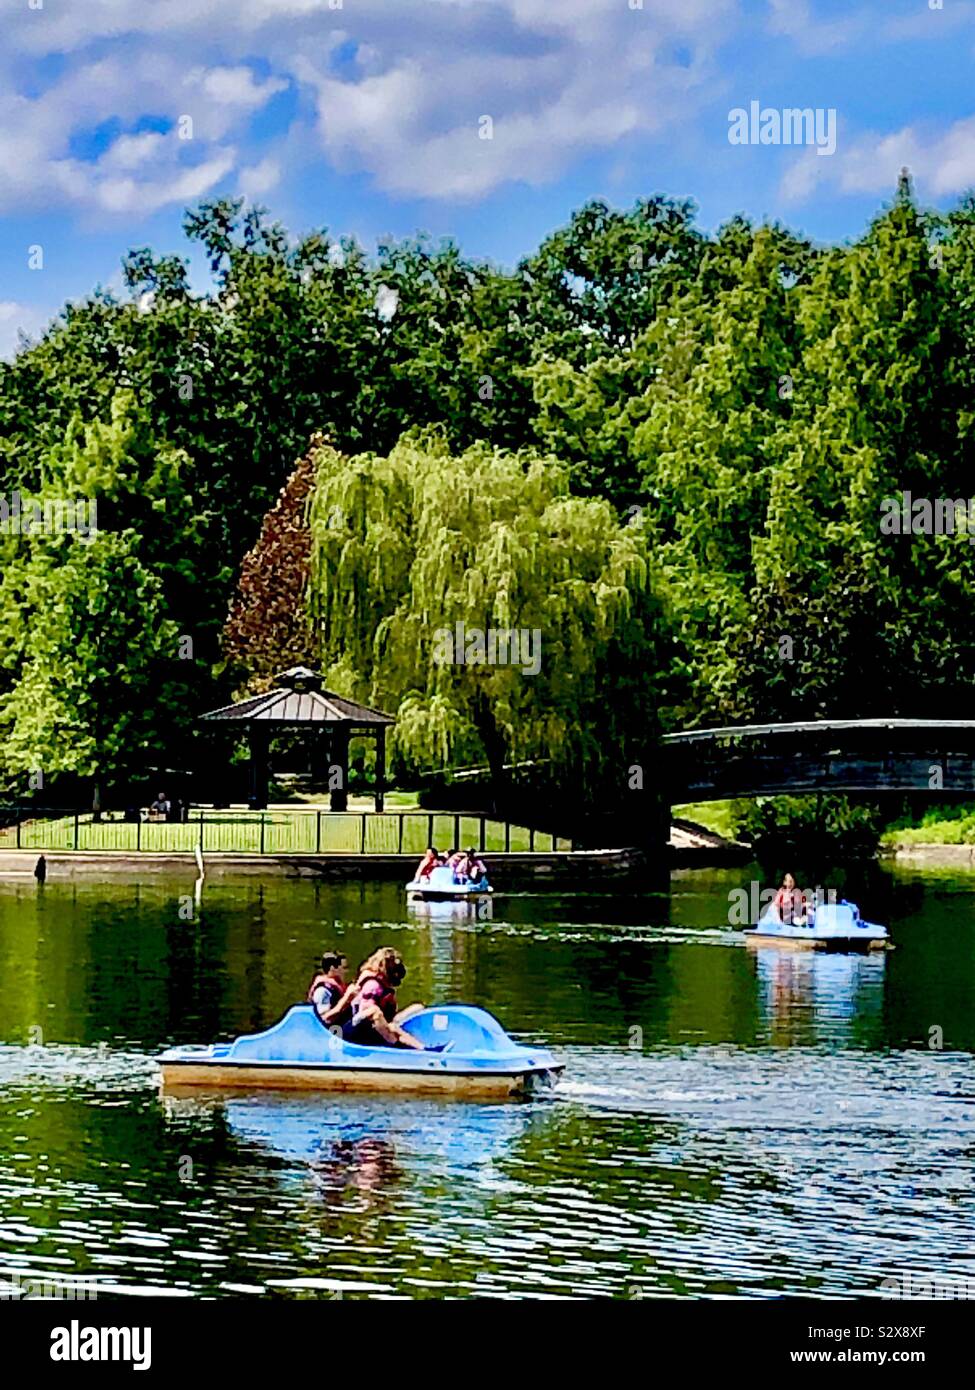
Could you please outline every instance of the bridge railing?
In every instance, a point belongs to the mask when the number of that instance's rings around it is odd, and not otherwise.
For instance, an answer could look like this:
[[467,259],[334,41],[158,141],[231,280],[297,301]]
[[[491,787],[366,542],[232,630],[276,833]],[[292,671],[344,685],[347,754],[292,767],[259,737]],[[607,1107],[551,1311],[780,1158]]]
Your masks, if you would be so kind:
[[953,755],[891,753],[873,758],[841,754],[818,756],[784,753],[777,756],[729,755],[724,758],[676,757],[671,752],[667,765],[667,779],[684,800],[707,793],[713,796],[742,797],[765,794],[799,794],[823,790],[877,792],[892,791],[975,792],[975,755]]
[[411,810],[334,812],[316,809],[267,812],[190,810],[185,819],[173,821],[132,819],[119,812],[103,812],[97,819],[90,810],[0,805],[0,849],[60,852],[193,853],[198,845],[204,853],[285,854],[422,854],[430,843],[443,850],[473,847],[482,853],[546,853],[570,851],[573,847],[572,839],[480,813],[444,813]]

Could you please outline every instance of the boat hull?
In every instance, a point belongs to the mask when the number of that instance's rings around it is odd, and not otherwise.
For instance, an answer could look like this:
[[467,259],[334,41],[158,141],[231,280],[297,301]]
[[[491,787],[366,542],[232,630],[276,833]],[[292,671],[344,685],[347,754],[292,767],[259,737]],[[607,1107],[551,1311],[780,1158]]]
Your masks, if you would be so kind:
[[551,1086],[564,1069],[559,1065],[533,1072],[487,1074],[438,1071],[369,1071],[363,1068],[291,1066],[270,1064],[235,1065],[181,1062],[162,1064],[162,1085],[167,1091],[203,1087],[245,1090],[259,1089],[374,1093],[379,1092],[481,1099],[518,1097]]
[[763,932],[755,930],[745,930],[746,943],[758,946],[774,945],[800,950],[839,951],[864,953],[870,951],[887,949],[890,944],[885,938],[868,938],[865,933],[855,937],[839,937],[817,938],[810,936],[787,936],[781,933]]
[[490,902],[493,896],[493,890],[489,887],[470,887],[450,881],[449,871],[445,871],[447,876],[443,884],[436,886],[430,881],[414,880],[405,885],[407,902],[415,904],[420,903],[461,903],[482,904]]

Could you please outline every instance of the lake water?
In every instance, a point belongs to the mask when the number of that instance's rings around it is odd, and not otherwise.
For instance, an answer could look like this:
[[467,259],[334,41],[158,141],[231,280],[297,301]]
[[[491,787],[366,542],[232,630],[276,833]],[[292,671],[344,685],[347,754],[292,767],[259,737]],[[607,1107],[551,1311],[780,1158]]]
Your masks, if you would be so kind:
[[[199,921],[183,921],[191,881],[0,883],[0,1280],[91,1281],[102,1295],[155,1292],[177,1296],[394,1297],[882,1296],[886,1290],[975,1294],[973,1151],[975,1138],[975,876],[880,872],[846,887],[869,918],[889,924],[897,950],[871,958],[748,948],[728,923],[730,895],[750,870],[675,873],[669,894],[517,895],[496,902],[493,920],[476,924],[409,919],[396,886],[294,880],[207,882]],[[152,1058],[168,1043],[225,1039],[269,1024],[302,995],[320,949],[337,943],[354,963],[380,944],[395,944],[410,968],[400,1002],[462,1000],[489,1008],[515,1036],[551,1045],[567,1066],[554,1097],[504,1104],[318,1096],[162,1098]]]

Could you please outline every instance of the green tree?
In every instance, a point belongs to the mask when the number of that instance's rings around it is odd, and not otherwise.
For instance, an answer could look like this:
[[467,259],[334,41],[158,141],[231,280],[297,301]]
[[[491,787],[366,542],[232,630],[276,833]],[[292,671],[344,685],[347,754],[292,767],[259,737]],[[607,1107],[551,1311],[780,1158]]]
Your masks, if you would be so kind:
[[[481,444],[455,457],[443,441],[429,435],[404,439],[388,456],[344,457],[333,450],[320,450],[311,518],[313,545],[311,600],[328,684],[397,713],[395,747],[402,760],[428,767],[487,760],[495,788],[503,788],[505,763],[544,759],[554,781],[582,796],[610,786],[619,794],[629,764],[644,758],[653,741],[661,616],[644,529],[621,525],[607,502],[571,497],[565,468],[549,458],[501,453]],[[536,646],[515,665],[477,661],[476,634],[493,630],[528,630]]]
[[31,499],[42,513],[84,503],[85,531],[63,528],[5,534],[0,542],[3,565],[0,581],[0,727],[5,732],[0,763],[8,779],[38,769],[49,779],[61,773],[96,778],[103,788],[164,748],[179,757],[187,711],[198,710],[207,670],[194,651],[195,558],[200,526],[188,489],[189,460],[178,450],[156,447],[148,421],[127,392],[119,392],[111,403],[109,423],[72,421],[65,440],[44,454],[39,469],[43,483]]
[[[801,295],[799,313],[805,343],[791,416],[771,446],[773,466],[764,533],[756,539],[752,631],[739,636],[741,670],[751,703],[778,714],[928,714],[969,713],[971,681],[975,675],[970,624],[958,620],[970,605],[975,559],[968,535],[885,535],[880,528],[885,497],[964,498],[971,494],[971,447],[962,422],[969,407],[960,370],[964,354],[949,281],[932,263],[928,221],[917,211],[905,177],[894,201],[857,244],[825,255]],[[786,637],[788,661],[775,660],[775,645]]]

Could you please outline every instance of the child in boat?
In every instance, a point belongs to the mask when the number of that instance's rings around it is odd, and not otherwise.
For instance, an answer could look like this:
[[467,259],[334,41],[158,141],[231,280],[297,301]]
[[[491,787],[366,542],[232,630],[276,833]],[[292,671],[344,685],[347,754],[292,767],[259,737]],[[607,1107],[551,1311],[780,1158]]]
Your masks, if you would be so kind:
[[402,1046],[417,1050],[426,1050],[421,1042],[402,1029],[401,1024],[414,1013],[424,1008],[423,1004],[414,1004],[401,1011],[397,1012],[396,988],[405,978],[406,968],[399,953],[390,947],[383,947],[374,952],[361,966],[355,988],[350,1021],[343,1027],[343,1037],[347,1041],[366,1046]]
[[415,882],[428,878],[433,869],[440,861],[440,857],[436,848],[431,846],[426,851],[415,873],[414,878]]
[[804,896],[796,886],[795,880],[791,873],[785,873],[781,886],[776,895],[773,904],[783,924],[802,925],[806,917],[806,904]]
[[307,1002],[313,1004],[320,1019],[326,1025],[340,1022],[343,1015],[347,1012],[350,1001],[345,998],[348,992],[346,977],[348,962],[345,956],[335,951],[328,951],[321,956],[320,966],[307,991]]

